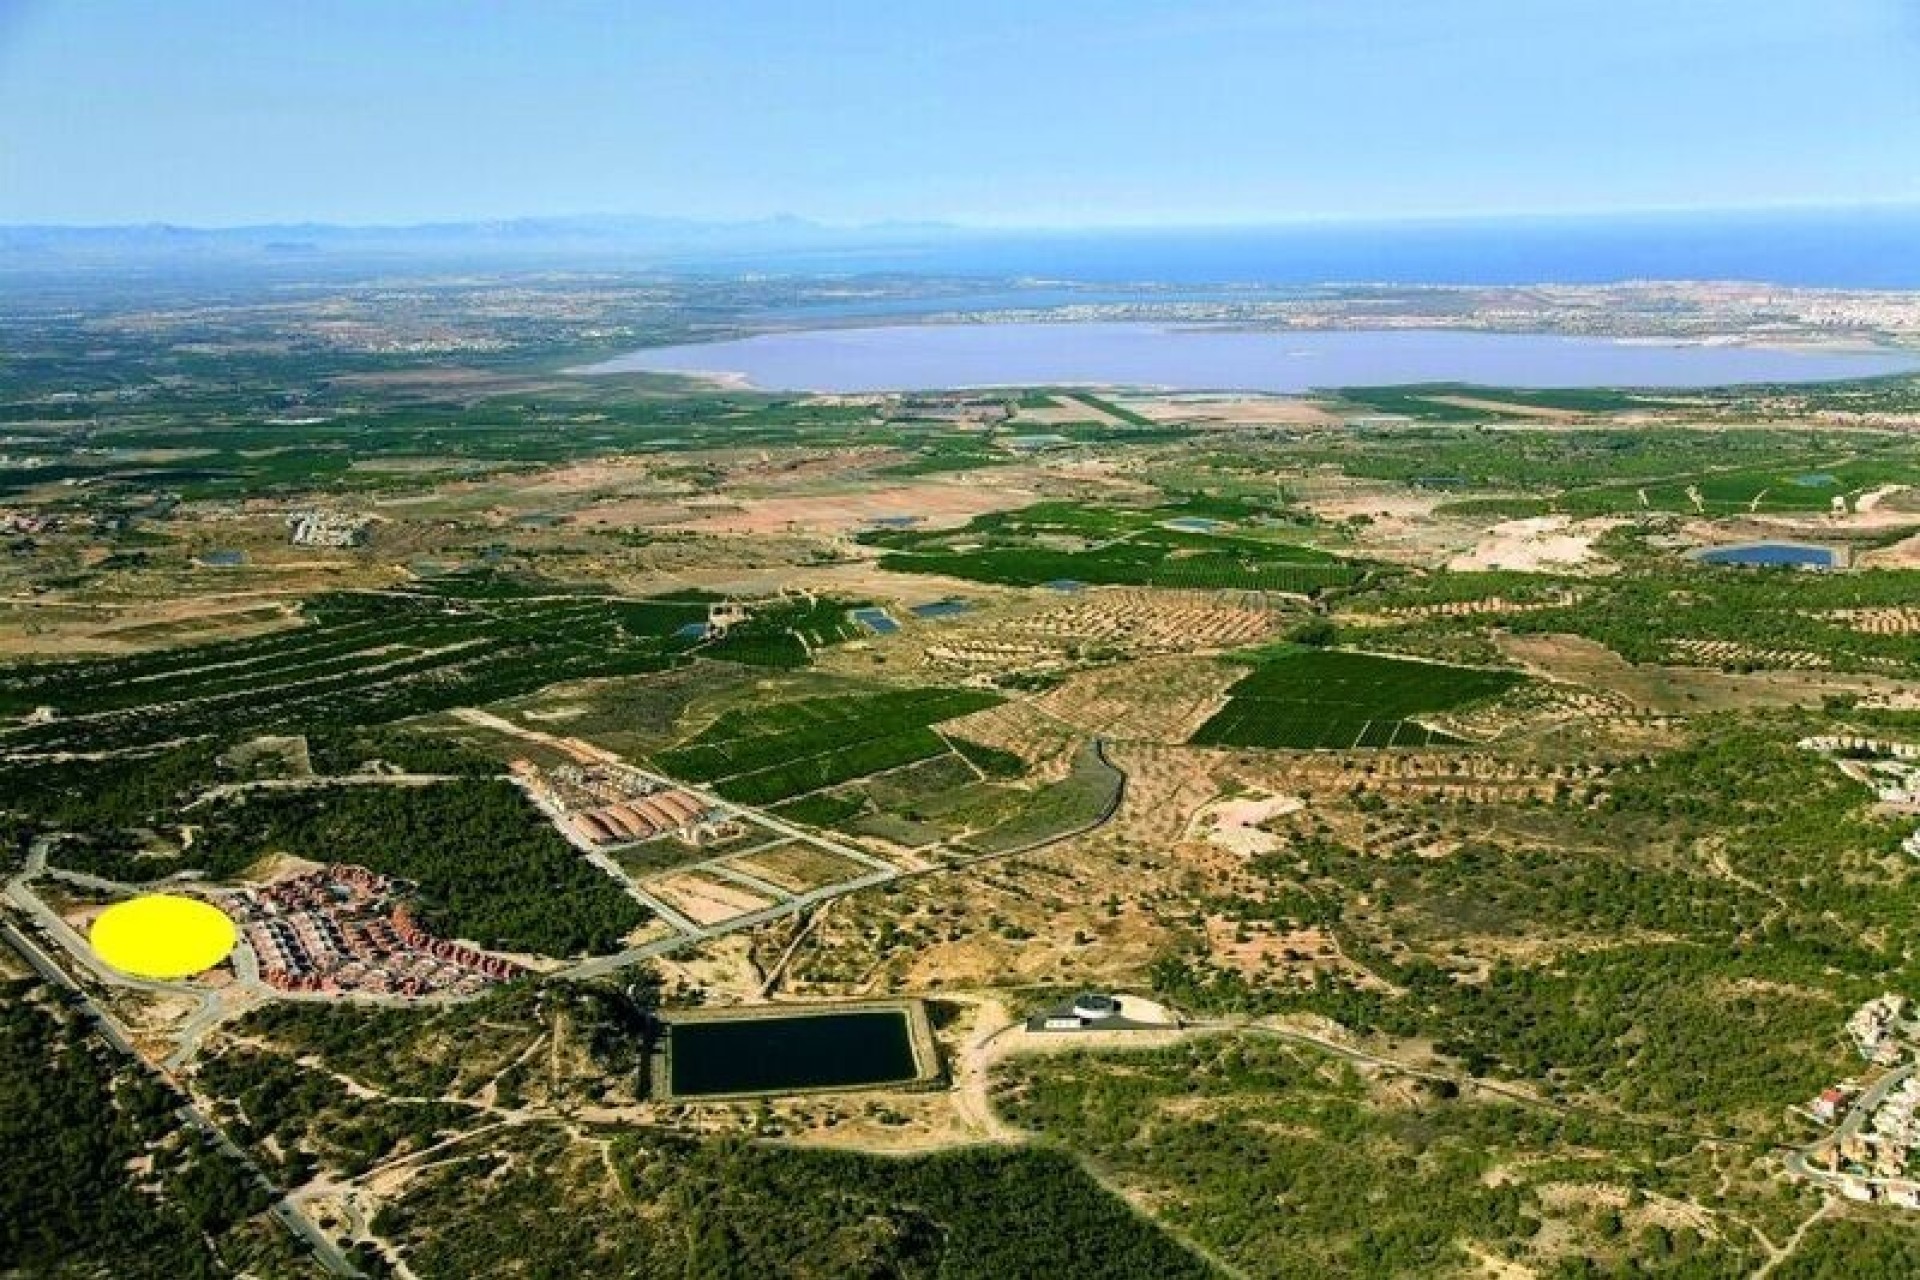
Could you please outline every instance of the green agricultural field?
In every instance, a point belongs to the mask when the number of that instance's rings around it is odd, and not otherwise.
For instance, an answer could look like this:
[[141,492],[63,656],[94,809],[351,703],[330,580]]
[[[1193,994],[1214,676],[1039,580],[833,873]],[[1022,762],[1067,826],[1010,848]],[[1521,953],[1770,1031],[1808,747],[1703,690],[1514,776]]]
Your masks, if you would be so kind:
[[1253,671],[1229,689],[1229,703],[1198,729],[1192,740],[1195,744],[1306,749],[1380,748],[1448,743],[1456,740],[1413,721],[1412,716],[1449,710],[1492,697],[1521,682],[1517,673],[1451,666],[1338,650],[1285,649],[1261,654]]
[[880,566],[891,571],[934,574],[1013,586],[1034,586],[1056,581],[1075,581],[1097,585],[1135,585],[1196,589],[1240,589],[1309,594],[1356,581],[1358,572],[1344,564],[1292,558],[1295,548],[1272,556],[1209,550],[1181,553],[1145,539],[1092,552],[1063,552],[1034,548],[920,554],[894,553],[881,557]]
[[[1581,515],[1641,511],[1640,491],[1645,489],[1649,510],[1693,512],[1687,488],[1696,487],[1706,513],[1720,515],[1757,511],[1820,511],[1836,496],[1853,495],[1881,484],[1912,483],[1920,469],[1920,454],[1911,439],[1897,434],[1731,426],[1715,431],[1652,426],[1629,429],[1605,426],[1550,431],[1516,426],[1501,430],[1427,422],[1359,432],[1349,437],[1304,445],[1288,459],[1297,468],[1336,467],[1348,475],[1458,493],[1464,501],[1495,491],[1503,503],[1532,502]],[[1244,468],[1269,465],[1257,456],[1239,460]],[[1498,398],[1519,403],[1518,397],[1502,392]]]
[[[1149,507],[1115,508],[1054,501],[977,518],[962,530],[938,532],[876,531],[862,540],[885,549],[879,565],[895,572],[936,574],[1013,586],[1035,586],[1063,580],[1100,585],[1143,585],[1175,588],[1244,589],[1309,594],[1358,581],[1362,567],[1327,552],[1286,540],[1298,536],[1271,504],[1216,497],[1195,497]],[[1210,523],[1213,528],[1167,526],[1181,520]]]
[[947,753],[950,747],[929,726],[999,704],[1001,697],[985,691],[935,688],[809,698],[762,708],[730,710],[690,741],[653,757],[659,768],[680,779],[713,784],[723,796],[746,803],[770,803]]
[[1798,463],[1709,472],[1646,483],[1605,484],[1567,493],[1557,505],[1575,514],[1607,514],[1644,509],[1685,512],[1697,511],[1716,516],[1754,512],[1804,513],[1825,511],[1837,497],[1851,502],[1868,490],[1887,485],[1911,485],[1920,481],[1920,461],[1909,459],[1823,461],[1810,458]]
[[694,595],[625,601],[480,577],[407,592],[337,594],[313,600],[304,609],[309,625],[271,635],[107,659],[15,665],[0,674],[0,715],[22,717],[42,706],[53,709],[50,720],[0,729],[0,753],[93,752],[253,731],[376,723],[521,696],[564,680],[660,671],[699,656],[781,668],[804,666],[813,650],[848,638],[844,602],[777,603],[714,642],[681,633],[680,628],[706,620],[708,597]]
[[1001,821],[965,839],[965,848],[984,853],[1003,853],[1044,843],[1097,824],[1114,811],[1123,793],[1125,779],[1094,744],[1088,743],[1080,749],[1067,776],[1022,798],[1018,810]]

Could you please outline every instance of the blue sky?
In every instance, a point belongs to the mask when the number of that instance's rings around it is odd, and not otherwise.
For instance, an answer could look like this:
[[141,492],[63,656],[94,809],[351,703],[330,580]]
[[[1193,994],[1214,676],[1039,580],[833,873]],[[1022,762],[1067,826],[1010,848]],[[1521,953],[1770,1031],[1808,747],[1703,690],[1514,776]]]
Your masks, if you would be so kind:
[[0,222],[387,222],[629,212],[736,220],[787,213],[834,222],[934,219],[1000,225],[1268,223],[1300,219],[1920,201],[1920,4],[1912,0],[936,0],[647,0],[632,4],[219,0],[0,0]]

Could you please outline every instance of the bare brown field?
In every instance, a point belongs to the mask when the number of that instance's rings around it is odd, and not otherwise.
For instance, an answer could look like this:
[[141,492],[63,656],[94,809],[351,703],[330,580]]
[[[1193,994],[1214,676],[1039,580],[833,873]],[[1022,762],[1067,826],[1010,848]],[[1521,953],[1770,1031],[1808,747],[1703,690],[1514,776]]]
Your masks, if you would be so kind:
[[1597,572],[1608,572],[1616,566],[1596,553],[1593,545],[1602,534],[1626,522],[1611,518],[1575,520],[1570,517],[1554,515],[1502,522],[1483,532],[1469,551],[1453,557],[1446,566],[1453,571],[1501,570],[1531,572],[1547,570]]
[[1064,775],[1080,739],[1073,729],[1047,713],[1032,701],[1015,700],[944,723],[941,727],[943,733],[1013,753],[1021,758],[1035,775],[1043,780]]
[[1895,607],[1867,608],[1835,611],[1827,616],[1866,634],[1887,635],[1906,635],[1920,632],[1920,607],[1899,606]]
[[1322,520],[1339,523],[1358,522],[1350,526],[1356,553],[1398,564],[1429,568],[1470,550],[1480,533],[1480,527],[1442,517],[1437,509],[1450,498],[1443,494],[1413,491],[1397,487],[1318,474],[1284,479],[1290,490],[1298,491],[1300,505]]
[[1162,657],[1075,673],[1060,686],[1034,698],[1035,705],[1050,716],[1092,735],[1117,740],[1142,740],[1171,744],[1183,743],[1226,702],[1226,690],[1246,672],[1210,658]]
[[856,863],[796,841],[752,854],[730,859],[727,864],[796,894],[863,874],[867,869]]
[[1886,546],[1861,553],[1856,562],[1859,566],[1869,568],[1920,568],[1920,532]]
[[1610,691],[1629,700],[1639,712],[1660,715],[1683,715],[1748,707],[1817,707],[1828,694],[1849,693],[1881,697],[1896,695],[1911,688],[1913,683],[1876,676],[1821,672],[1775,671],[1736,674],[1682,666],[1635,666],[1599,643],[1570,635],[1499,635],[1494,641],[1504,656],[1536,674]]
[[1287,425],[1338,426],[1343,420],[1318,402],[1300,397],[1243,395],[1185,395],[1158,397],[1116,397],[1113,403],[1158,423],[1174,422],[1194,424],[1242,425],[1282,424]]
[[[791,532],[831,535],[851,534],[882,518],[917,515],[926,529],[959,527],[980,515],[1030,505],[1040,496],[1033,490],[1010,485],[929,480],[916,483],[869,487],[854,491],[723,500],[708,512],[690,506],[676,524],[703,532],[722,532],[752,535]],[[582,515],[583,524],[618,523],[619,507],[601,507]]]
[[0,653],[35,655],[128,653],[185,642],[197,643],[251,637],[300,626],[293,604],[300,594],[298,589],[252,591],[127,604],[65,602],[31,597],[0,600]]
[[1221,793],[1221,778],[1230,768],[1218,752],[1129,740],[1109,747],[1109,759],[1126,772],[1128,779],[1124,802],[1106,832],[1114,839],[1151,848],[1169,849],[1183,842],[1195,814]]
[[647,882],[647,889],[700,925],[714,924],[773,905],[772,901],[739,885],[689,871]]
[[1539,405],[1523,404],[1471,396],[1446,395],[1421,397],[1428,402],[1446,406],[1497,413],[1503,415],[1562,422],[1581,418],[1585,415],[1578,411]]

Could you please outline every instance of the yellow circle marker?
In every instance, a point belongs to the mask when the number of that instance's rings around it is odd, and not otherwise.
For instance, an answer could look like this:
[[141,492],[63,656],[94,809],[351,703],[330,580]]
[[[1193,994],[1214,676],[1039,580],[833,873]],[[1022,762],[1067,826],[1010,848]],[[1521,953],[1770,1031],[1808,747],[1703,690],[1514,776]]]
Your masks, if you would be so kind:
[[196,899],[174,895],[147,895],[109,907],[94,920],[88,937],[97,954],[112,967],[135,976],[157,979],[172,979],[194,975],[217,965],[233,950],[238,935],[231,919],[216,907]]

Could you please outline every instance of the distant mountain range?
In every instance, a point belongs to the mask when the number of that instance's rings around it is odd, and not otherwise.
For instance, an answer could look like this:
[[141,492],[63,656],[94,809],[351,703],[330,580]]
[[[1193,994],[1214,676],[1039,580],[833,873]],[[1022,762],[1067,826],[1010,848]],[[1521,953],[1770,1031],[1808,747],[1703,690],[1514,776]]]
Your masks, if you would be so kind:
[[1920,207],[1894,207],[1298,223],[1266,226],[993,230],[930,222],[834,226],[789,216],[731,223],[642,216],[592,216],[371,226],[301,223],[206,229],[162,224],[98,227],[0,225],[0,272],[16,275],[91,273],[97,276],[232,271],[289,279],[335,278],[361,272],[515,269],[572,270],[682,270],[716,273],[856,274],[877,272],[996,279],[1024,277],[1110,283],[1310,285],[1331,282],[1422,284],[1606,283],[1637,279],[1765,281],[1791,285],[1920,289]]
[[671,257],[885,248],[948,240],[967,234],[956,227],[930,223],[890,223],[850,227],[833,226],[788,216],[740,222],[706,222],[689,219],[635,216],[583,216],[368,226],[295,223],[209,228],[160,223],[100,226],[0,225],[0,257],[18,259],[31,256],[73,260],[156,256],[210,258],[297,259],[304,256],[412,256],[559,257],[616,253]]

